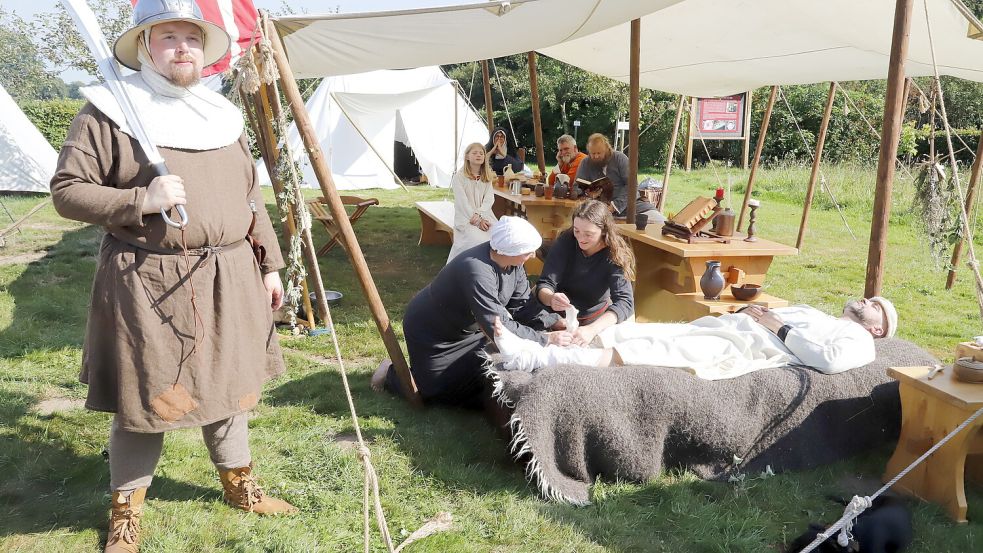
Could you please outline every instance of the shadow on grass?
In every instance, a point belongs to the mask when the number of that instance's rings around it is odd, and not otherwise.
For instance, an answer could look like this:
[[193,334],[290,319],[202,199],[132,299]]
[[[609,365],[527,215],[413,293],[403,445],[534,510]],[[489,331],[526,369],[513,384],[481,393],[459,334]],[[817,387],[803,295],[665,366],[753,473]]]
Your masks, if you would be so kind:
[[[5,366],[0,385],[0,513],[0,537],[15,534],[46,532],[61,529],[105,528],[109,503],[108,466],[101,452],[108,441],[109,415],[76,408],[43,416],[31,410],[48,394],[78,396],[82,387],[78,380],[78,359],[74,353],[82,344],[89,301],[91,283],[102,233],[100,228],[88,227],[68,233],[39,260],[31,263],[25,269],[15,266],[0,267],[0,274],[13,305],[13,315],[9,327],[0,334],[0,359]],[[179,501],[219,494],[217,490],[157,477],[150,496]]]

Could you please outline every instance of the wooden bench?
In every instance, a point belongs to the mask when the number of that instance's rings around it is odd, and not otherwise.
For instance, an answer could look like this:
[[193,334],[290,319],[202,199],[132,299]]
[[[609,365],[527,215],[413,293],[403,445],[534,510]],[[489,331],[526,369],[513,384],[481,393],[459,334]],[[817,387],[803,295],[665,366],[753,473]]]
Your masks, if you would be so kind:
[[[307,202],[313,220],[322,222],[330,238],[321,248],[317,250],[317,255],[324,255],[340,243],[340,233],[330,212],[326,200],[322,197]],[[339,196],[346,208],[353,206],[354,210],[349,214],[349,221],[353,226],[369,207],[380,204],[376,198],[365,198],[354,196]]]
[[421,231],[418,245],[436,245],[451,246],[453,242],[454,204],[450,201],[423,201],[414,203],[421,219]]

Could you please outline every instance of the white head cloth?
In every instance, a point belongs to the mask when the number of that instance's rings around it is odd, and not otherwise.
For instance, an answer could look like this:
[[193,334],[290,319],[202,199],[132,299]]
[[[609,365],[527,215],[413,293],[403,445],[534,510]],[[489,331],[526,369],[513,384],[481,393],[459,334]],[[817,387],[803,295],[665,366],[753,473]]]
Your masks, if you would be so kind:
[[885,298],[880,296],[876,296],[869,299],[874,302],[880,305],[884,313],[886,327],[884,329],[884,337],[890,338],[894,336],[896,332],[898,324],[898,314],[895,308],[891,302]]
[[490,247],[504,256],[516,256],[530,253],[535,251],[542,245],[542,238],[537,230],[526,220],[518,217],[505,216],[492,226],[490,232]]

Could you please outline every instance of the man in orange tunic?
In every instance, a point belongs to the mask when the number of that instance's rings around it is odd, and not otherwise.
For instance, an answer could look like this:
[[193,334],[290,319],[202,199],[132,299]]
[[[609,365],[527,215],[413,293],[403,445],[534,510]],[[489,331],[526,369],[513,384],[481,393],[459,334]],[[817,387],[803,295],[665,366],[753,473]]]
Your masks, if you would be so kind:
[[566,174],[569,178],[567,185],[575,182],[576,174],[581,162],[587,155],[579,151],[577,145],[576,141],[570,134],[564,134],[557,139],[557,145],[558,149],[556,157],[557,165],[548,176],[548,184],[553,187],[558,174]]

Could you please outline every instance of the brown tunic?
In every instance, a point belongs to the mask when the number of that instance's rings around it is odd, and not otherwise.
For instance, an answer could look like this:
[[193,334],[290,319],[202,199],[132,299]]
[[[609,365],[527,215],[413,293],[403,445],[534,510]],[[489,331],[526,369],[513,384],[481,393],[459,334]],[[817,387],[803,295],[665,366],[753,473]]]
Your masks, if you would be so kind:
[[[190,222],[185,232],[188,250],[199,250],[190,257],[197,306],[202,320],[198,326],[198,348],[194,354],[195,326],[185,260],[181,252],[181,231],[166,225],[159,214],[140,214],[146,190],[155,173],[139,145],[92,105],[86,105],[75,119],[60,153],[57,171],[51,182],[52,200],[61,216],[106,228],[93,285],[80,380],[89,385],[87,408],[115,413],[122,430],[150,432],[205,425],[248,410],[257,403],[262,384],[285,370],[261,275],[284,267],[274,230],[266,212],[245,138],[222,148],[205,151],[159,148],[171,173],[183,177],[188,203],[186,207]],[[244,240],[251,218],[248,200],[253,199],[258,209],[254,234],[268,248],[264,266],[260,268]]]

